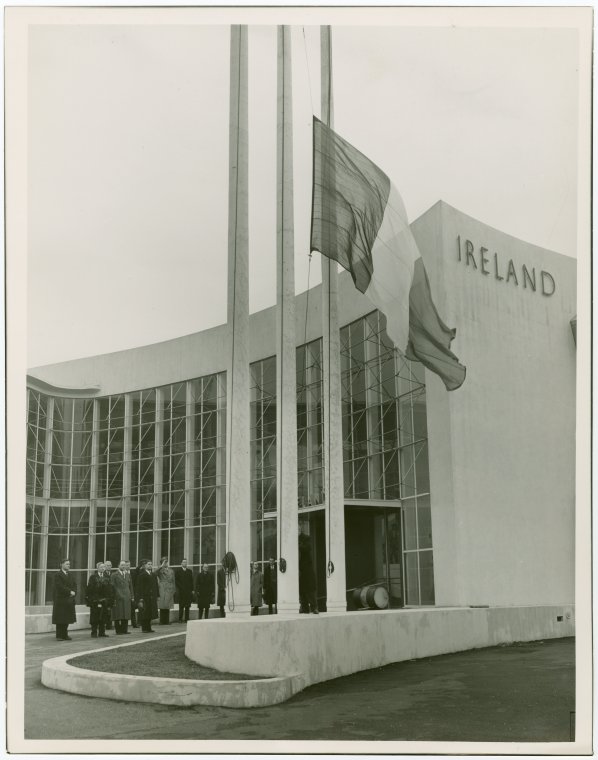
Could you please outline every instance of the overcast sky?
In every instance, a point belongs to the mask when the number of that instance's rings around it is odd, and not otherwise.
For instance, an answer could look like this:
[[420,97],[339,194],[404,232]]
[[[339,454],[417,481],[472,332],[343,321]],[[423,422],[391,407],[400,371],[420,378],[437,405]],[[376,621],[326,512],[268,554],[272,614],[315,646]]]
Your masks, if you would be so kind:
[[[146,344],[202,330],[226,320],[229,47],[230,29],[225,26],[37,26],[29,30],[28,363],[29,367]],[[382,167],[400,191],[411,221],[441,199],[481,221],[524,240],[574,257],[576,253],[577,207],[578,52],[576,31],[569,29],[422,27],[333,27],[334,120],[336,130]],[[275,303],[276,27],[250,27],[250,305],[252,312]],[[311,173],[311,114],[319,115],[319,29],[293,27],[296,291],[307,288]],[[314,253],[309,285],[319,282],[320,258]]]

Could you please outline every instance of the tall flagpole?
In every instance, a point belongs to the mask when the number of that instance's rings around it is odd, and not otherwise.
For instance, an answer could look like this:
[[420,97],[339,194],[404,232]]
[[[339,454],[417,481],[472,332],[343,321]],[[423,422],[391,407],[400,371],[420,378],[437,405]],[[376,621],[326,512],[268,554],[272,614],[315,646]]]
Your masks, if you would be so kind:
[[232,552],[236,558],[239,582],[232,576],[227,591],[229,609],[234,598],[235,612],[247,612],[250,608],[250,472],[249,445],[250,436],[249,399],[249,303],[248,280],[248,131],[247,26],[233,25],[231,29],[230,72],[229,183],[228,258],[227,331],[229,345],[227,375],[226,469],[227,474],[226,501],[226,545],[222,546],[217,542],[218,562],[226,552]]
[[278,556],[285,560],[286,571],[278,573],[278,609],[297,611],[298,595],[298,529],[297,506],[297,419],[294,252],[293,178],[291,52],[291,31],[289,26],[278,26],[277,140],[277,397],[277,452]]
[[[323,341],[324,416],[326,514],[327,606],[328,611],[346,610],[345,538],[342,445],[342,427],[340,341],[338,306],[337,263],[322,255],[322,295]],[[331,26],[322,26],[321,31],[321,121],[333,128]]]

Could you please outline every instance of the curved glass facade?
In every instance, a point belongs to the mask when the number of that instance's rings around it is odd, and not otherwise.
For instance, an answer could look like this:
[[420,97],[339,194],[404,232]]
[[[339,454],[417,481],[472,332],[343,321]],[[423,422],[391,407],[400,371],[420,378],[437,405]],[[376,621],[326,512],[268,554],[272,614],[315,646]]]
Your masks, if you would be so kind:
[[83,603],[87,575],[99,560],[108,559],[115,565],[125,556],[134,566],[143,558],[167,556],[176,564],[186,555],[190,565],[215,564],[225,545],[225,496],[226,390],[225,373],[221,373],[153,389],[94,399],[52,397],[30,389],[28,395],[27,493],[26,520],[26,603],[41,604],[52,599],[51,577],[63,557],[69,556],[78,587],[76,603]]

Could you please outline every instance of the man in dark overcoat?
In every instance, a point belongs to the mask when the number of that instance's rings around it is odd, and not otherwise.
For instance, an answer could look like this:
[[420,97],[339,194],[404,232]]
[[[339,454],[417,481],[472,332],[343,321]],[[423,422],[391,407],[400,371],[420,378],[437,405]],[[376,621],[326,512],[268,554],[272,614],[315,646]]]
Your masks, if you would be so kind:
[[68,633],[68,625],[76,622],[75,600],[76,590],[76,582],[70,571],[70,561],[67,559],[63,559],[60,565],[60,569],[54,577],[53,599],[52,622],[56,627],[56,640],[72,640]]
[[308,536],[301,534],[299,538],[299,584],[300,612],[308,614],[311,612],[318,615],[318,609],[316,595],[316,579],[313,564],[311,549]]
[[190,607],[192,602],[193,590],[193,572],[187,566],[187,559],[183,558],[181,565],[175,572],[175,584],[178,597],[179,611],[179,622],[183,622],[183,614],[185,623],[189,620]]
[[131,600],[130,581],[126,575],[125,568],[125,562],[121,560],[118,568],[112,575],[110,580],[113,589],[114,601],[112,608],[112,617],[116,634],[119,635],[129,634],[128,629],[128,623],[131,613]]
[[200,572],[197,576],[195,587],[198,610],[198,617],[208,619],[209,615],[209,609],[210,605],[214,600],[214,580],[212,575],[208,570],[208,564],[204,563]]
[[86,602],[90,610],[91,637],[95,638],[108,636],[105,631],[107,618],[110,614],[113,602],[113,589],[110,581],[105,572],[106,568],[104,563],[98,562],[96,568],[96,572],[89,579],[86,592]]
[[142,560],[136,583],[136,605],[138,609],[138,619],[141,624],[142,632],[153,632],[151,625],[152,620],[158,618],[158,599],[159,591],[157,578],[152,572],[152,562],[149,560]]
[[274,608],[274,613],[277,614],[277,568],[274,558],[270,558],[269,561],[264,570],[264,574],[263,591],[264,601],[268,606],[269,614],[273,614],[273,606]]
[[131,570],[130,561],[126,559],[125,564],[125,575],[126,575],[130,590],[131,608],[130,617],[131,623],[133,628],[137,628],[136,616],[135,611],[136,611],[135,598],[135,583],[137,574],[137,570]]
[[224,568],[224,562],[222,562],[220,567],[217,572],[217,600],[216,602],[219,608],[221,617],[225,618],[225,611],[224,607],[226,600],[226,591],[227,579],[226,572]]
[[[112,563],[109,559],[104,561],[105,569],[104,576],[110,581],[113,572]],[[111,610],[107,609],[105,612],[105,626],[106,630],[112,630],[112,623]]]

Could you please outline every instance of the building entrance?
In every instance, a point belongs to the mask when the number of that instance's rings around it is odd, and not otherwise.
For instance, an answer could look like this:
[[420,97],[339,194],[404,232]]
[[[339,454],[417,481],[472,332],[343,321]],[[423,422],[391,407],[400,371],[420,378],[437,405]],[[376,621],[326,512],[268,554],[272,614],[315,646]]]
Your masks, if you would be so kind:
[[362,606],[356,598],[356,590],[369,586],[383,586],[388,593],[390,608],[396,608],[404,605],[401,539],[401,515],[399,509],[345,506],[345,548],[347,599],[347,609],[356,609]]
[[299,534],[309,535],[311,552],[316,579],[316,593],[318,606],[318,610],[322,612],[326,611],[327,592],[326,577],[326,540],[325,517],[324,509],[307,512],[299,515]]

